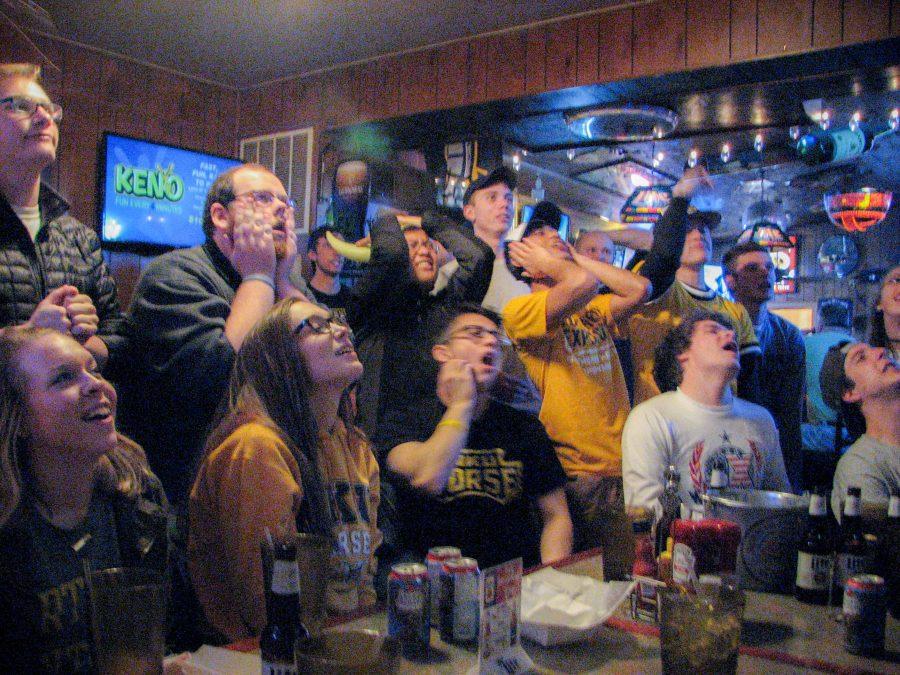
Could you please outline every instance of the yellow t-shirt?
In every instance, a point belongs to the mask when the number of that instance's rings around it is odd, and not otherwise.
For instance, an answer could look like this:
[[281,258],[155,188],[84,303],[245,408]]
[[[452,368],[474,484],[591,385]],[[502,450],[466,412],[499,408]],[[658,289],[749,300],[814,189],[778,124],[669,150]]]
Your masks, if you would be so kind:
[[[189,568],[197,596],[210,624],[232,641],[259,634],[265,626],[266,618],[260,544],[267,528],[275,534],[284,526],[288,535],[296,532],[295,519],[302,502],[300,467],[284,439],[270,425],[253,420],[236,428],[202,463],[190,495]],[[318,450],[319,466],[329,499],[334,537],[329,578],[327,590],[329,612],[351,612],[376,602],[372,580],[376,563],[374,552],[382,540],[375,521],[380,495],[379,467],[367,441],[351,434],[339,420],[332,435],[320,433]]]
[[741,354],[759,350],[759,343],[746,309],[741,305],[730,301],[717,294],[711,289],[704,291],[693,289],[676,280],[668,290],[656,300],[641,307],[629,318],[627,330],[630,338],[634,378],[634,405],[638,404],[661,393],[653,378],[654,352],[667,333],[695,309],[706,309],[720,313],[731,319],[735,327],[737,340]]
[[612,337],[615,328],[610,309],[611,294],[598,295],[580,311],[568,317],[559,328],[547,332],[546,316],[547,290],[513,298],[504,308],[503,318],[506,331],[515,344],[530,376],[537,386],[543,400],[539,416],[553,442],[562,465],[568,475],[599,474],[605,476],[621,476],[621,432],[630,409],[626,384]]

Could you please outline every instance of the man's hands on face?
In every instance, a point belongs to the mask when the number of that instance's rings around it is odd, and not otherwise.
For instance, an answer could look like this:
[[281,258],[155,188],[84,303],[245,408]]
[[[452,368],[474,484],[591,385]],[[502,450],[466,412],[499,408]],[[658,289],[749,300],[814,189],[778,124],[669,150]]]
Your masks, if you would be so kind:
[[452,359],[443,363],[439,371],[437,383],[437,394],[442,403],[448,408],[455,406],[471,406],[474,401],[476,390],[474,375],[471,366],[462,360]]
[[295,263],[298,254],[297,239],[293,209],[286,208],[283,215],[285,239],[281,247],[284,254],[277,258],[276,265],[276,278],[284,280],[288,279]]
[[681,197],[687,199],[691,199],[701,186],[711,188],[713,185],[706,168],[702,164],[698,164],[693,167],[690,167],[685,170],[681,178],[672,188],[672,193],[673,197]]
[[532,279],[539,279],[548,277],[557,259],[541,245],[529,238],[516,242],[509,242],[509,255],[510,261],[514,266],[524,268],[524,276]]
[[[276,259],[272,227],[275,216],[271,209],[261,208],[249,200],[239,199],[234,202],[234,220],[229,251],[224,252],[242,278],[252,274],[263,274],[275,279]],[[296,257],[296,238],[294,234],[294,257]]]

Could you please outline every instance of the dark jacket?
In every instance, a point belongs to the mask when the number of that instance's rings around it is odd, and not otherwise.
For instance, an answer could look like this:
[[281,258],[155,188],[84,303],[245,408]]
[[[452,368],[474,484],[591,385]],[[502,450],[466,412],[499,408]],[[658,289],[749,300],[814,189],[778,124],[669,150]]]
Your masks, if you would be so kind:
[[203,449],[207,430],[220,399],[226,390],[236,352],[223,333],[241,277],[213,241],[208,241],[202,246],[169,252],[153,260],[143,273],[135,291],[128,318],[127,332],[131,342],[132,375],[123,382],[120,399],[120,420],[123,431],[143,446],[152,469],[160,478],[171,502],[177,505],[185,502],[191,485],[196,461]]
[[[40,600],[34,592],[33,563],[40,558],[31,532],[26,525],[25,509],[32,508],[23,504],[0,532],[0,660],[6,672],[40,672],[40,656],[34,648],[35,636],[42,613]],[[111,502],[114,518],[119,557],[123,567],[143,567],[159,572],[161,582],[165,581],[168,573],[167,501],[158,482],[154,479],[141,497],[133,499],[122,496],[95,493],[95,497]],[[85,612],[81,619],[89,625],[91,616]]]
[[489,286],[493,267],[494,255],[489,246],[478,239],[470,229],[440,218],[424,220],[425,231],[456,257],[459,267],[444,289],[432,296],[422,288],[413,277],[406,240],[395,216],[379,218],[371,227],[372,254],[365,275],[352,290],[353,295],[347,307],[347,318],[356,335],[355,344],[364,368],[358,391],[358,424],[369,436],[373,436],[384,411],[393,405],[409,400],[411,386],[422,382],[420,363],[423,320],[431,309],[437,305],[468,301],[480,304]]
[[123,320],[117,299],[116,285],[101,253],[99,240],[95,232],[67,214],[68,204],[48,186],[41,184],[39,201],[42,223],[35,242],[31,240],[30,234],[4,197],[0,194],[0,327],[25,323],[41,300],[51,291],[64,285],[73,285],[93,300],[99,318],[98,335],[106,344],[110,353],[109,371],[114,370],[124,351],[124,340],[118,333]]

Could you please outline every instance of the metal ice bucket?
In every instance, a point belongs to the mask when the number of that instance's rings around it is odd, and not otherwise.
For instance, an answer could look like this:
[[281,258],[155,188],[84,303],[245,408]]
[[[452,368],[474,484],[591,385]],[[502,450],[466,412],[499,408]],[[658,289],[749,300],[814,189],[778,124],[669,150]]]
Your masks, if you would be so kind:
[[809,498],[786,493],[754,490],[732,490],[728,489],[713,497],[704,496],[706,516],[723,519],[739,524],[742,530],[742,535],[737,564],[737,572],[742,588],[748,590],[785,593],[793,592],[796,573],[797,551],[805,532]]

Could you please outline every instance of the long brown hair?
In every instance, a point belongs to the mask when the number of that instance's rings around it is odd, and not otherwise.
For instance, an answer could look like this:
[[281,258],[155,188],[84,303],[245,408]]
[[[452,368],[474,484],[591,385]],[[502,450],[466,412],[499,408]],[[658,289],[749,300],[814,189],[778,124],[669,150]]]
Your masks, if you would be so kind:
[[[29,481],[26,458],[27,446],[24,440],[24,427],[26,423],[26,383],[19,367],[20,356],[24,349],[46,336],[59,336],[72,339],[48,328],[9,327],[0,332],[0,528],[4,527],[21,503]],[[115,448],[99,460],[98,470],[95,474],[98,487],[109,494],[117,493],[129,498],[136,498],[144,492],[152,477],[143,450],[134,442],[118,434],[118,442]]]
[[[318,460],[319,428],[310,404],[309,395],[315,385],[310,376],[308,366],[298,352],[296,339],[292,332],[290,309],[301,299],[289,298],[278,302],[246,336],[234,363],[227,394],[218,414],[219,421],[207,440],[205,454],[209,454],[242,424],[255,420],[271,426],[285,441],[300,467],[305,505],[301,510],[298,527],[327,535],[331,534],[331,519]],[[344,391],[340,402],[338,414],[350,434],[363,438],[363,433],[353,425],[349,391]]]

